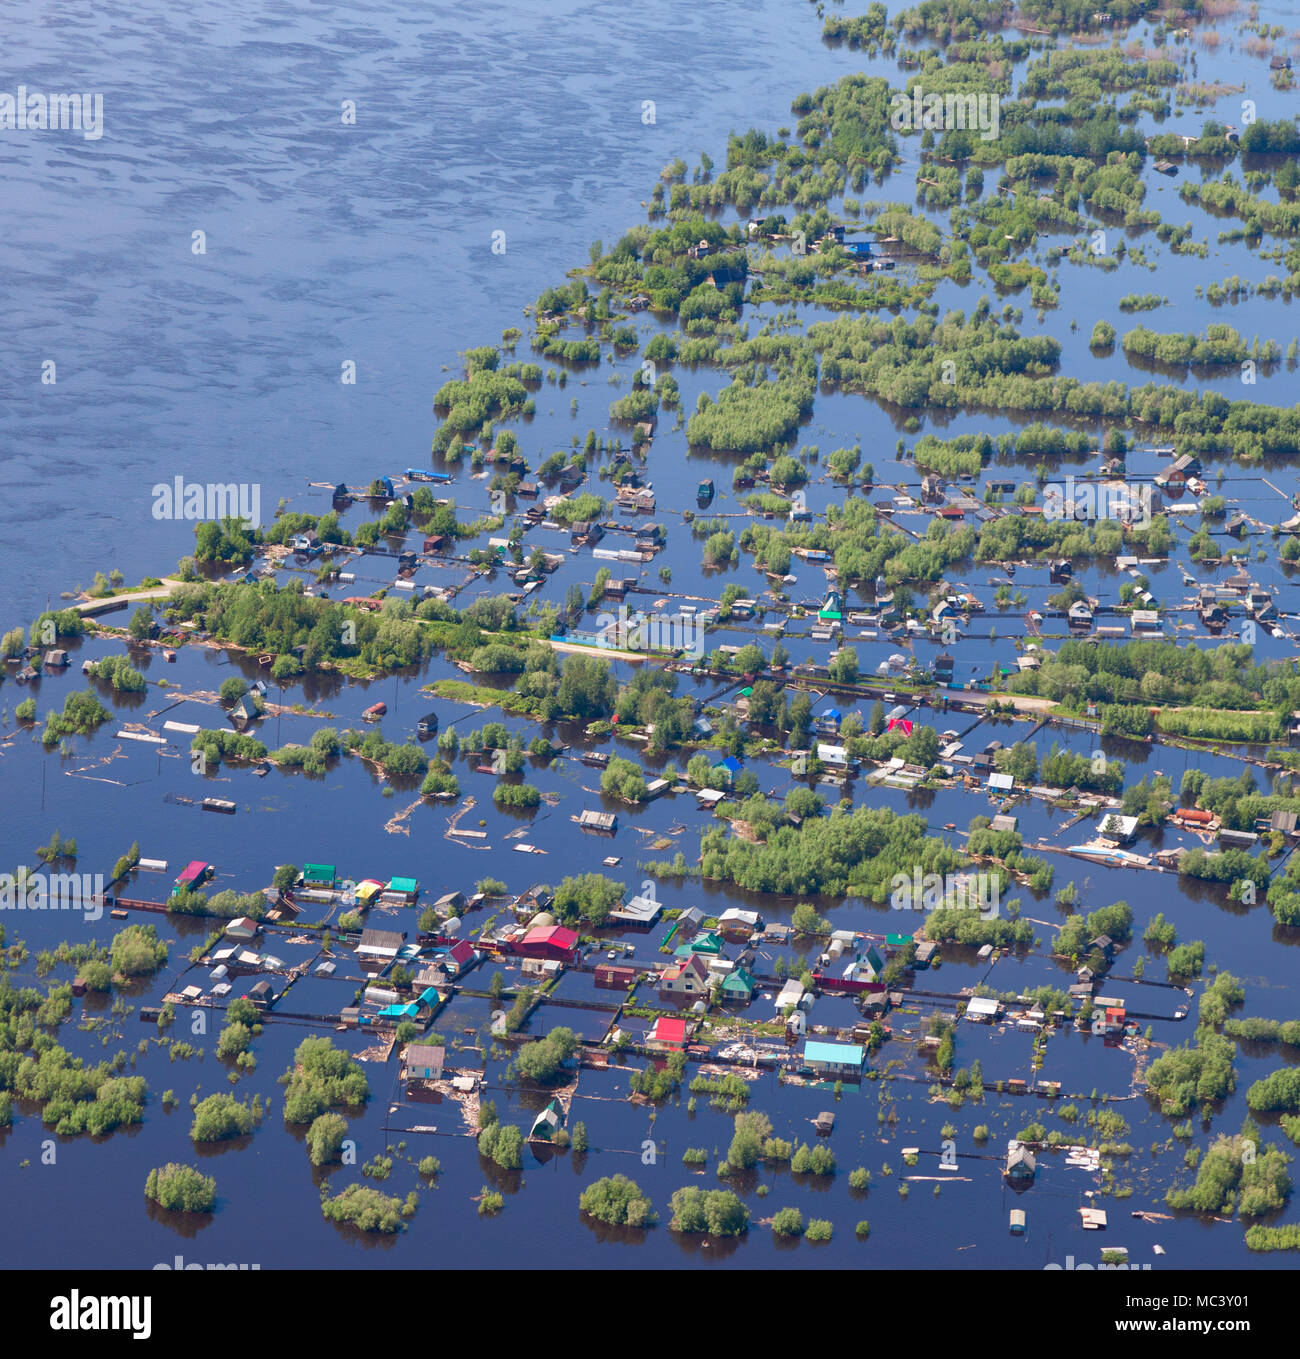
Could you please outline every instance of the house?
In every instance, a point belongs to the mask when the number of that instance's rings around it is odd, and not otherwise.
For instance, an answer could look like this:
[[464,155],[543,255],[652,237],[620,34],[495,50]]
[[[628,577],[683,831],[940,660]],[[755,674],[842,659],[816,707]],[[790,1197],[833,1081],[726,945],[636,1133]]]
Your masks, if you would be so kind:
[[274,998],[271,985],[267,980],[261,980],[253,985],[247,994],[247,999],[260,1008],[269,1008]]
[[1297,834],[1297,827],[1298,817],[1296,812],[1274,811],[1270,816],[1269,827],[1270,831],[1294,838]]
[[[537,912],[548,912],[554,900],[553,895],[544,884],[535,884],[516,897],[515,910],[522,913]],[[555,924],[554,920],[533,922],[537,924]]]
[[325,890],[332,890],[335,886],[337,877],[336,866],[330,865],[309,863],[304,866],[301,877],[303,887]]
[[995,832],[1015,832],[1018,825],[1018,817],[1003,812],[990,819],[989,830]]
[[356,950],[357,955],[378,962],[393,961],[405,942],[405,932],[389,931],[368,928],[363,931]]
[[1103,819],[1099,833],[1100,838],[1115,844],[1123,844],[1131,842],[1136,836],[1138,828],[1138,816],[1124,816],[1110,813]]
[[442,1046],[419,1044],[410,1044],[405,1051],[403,1071],[405,1080],[430,1081],[442,1079],[446,1048]]
[[382,899],[389,904],[415,905],[419,895],[419,883],[415,878],[395,877],[390,879],[382,895]]
[[1001,1008],[999,1002],[994,998],[988,998],[975,996],[968,1001],[965,1013],[966,1018],[975,1022],[991,1023],[997,1020]]
[[439,720],[436,712],[429,712],[417,720],[417,737],[426,738],[437,735],[439,728]]
[[657,920],[662,910],[662,905],[655,898],[637,895],[625,904],[621,904],[610,912],[610,918],[624,923],[649,926]]
[[620,990],[626,990],[635,982],[637,974],[633,967],[602,963],[595,968],[594,982],[597,986]]
[[523,976],[545,980],[555,979],[561,974],[565,965],[557,959],[523,958],[520,969]]
[[721,997],[723,1001],[747,1004],[751,1001],[757,985],[756,980],[747,968],[738,966],[723,978],[721,986]]
[[468,900],[463,892],[455,891],[443,895],[434,904],[435,913],[444,918],[461,915],[468,908]]
[[231,720],[237,722],[246,722],[254,720],[259,716],[259,710],[251,694],[245,694],[233,706],[230,713]]
[[689,941],[679,946],[675,951],[675,957],[684,958],[696,953],[702,953],[718,957],[722,952],[722,941],[718,934],[712,931],[707,931],[696,935]]
[[577,961],[579,937],[572,929],[557,925],[544,925],[530,929],[514,947],[516,953],[528,957],[557,960],[571,965]]
[[805,1002],[811,1003],[811,994],[796,977],[787,980],[775,1000],[775,1007],[779,1013],[793,1006],[799,1009],[805,1008]]
[[680,1051],[684,1050],[687,1036],[687,1019],[679,1017],[659,1016],[645,1036],[646,1045],[654,1049]]
[[719,928],[726,933],[751,933],[762,927],[763,923],[762,917],[756,912],[734,908],[728,908],[719,918]]
[[612,833],[617,830],[617,814],[585,809],[578,814],[577,823],[581,829],[601,832]]
[[1073,572],[1073,566],[1071,561],[1067,559],[1058,559],[1051,562],[1049,566],[1049,579],[1051,583],[1064,583],[1071,579]]
[[934,671],[936,681],[945,684],[951,683],[954,670],[954,659],[950,654],[942,653],[935,658]]
[[937,941],[925,940],[917,946],[914,962],[915,968],[926,968],[930,965],[939,949]]
[[659,991],[661,997],[690,996],[701,996],[707,992],[709,976],[707,962],[702,954],[694,953],[671,966],[660,976]]
[[62,649],[51,649],[45,653],[44,664],[46,669],[55,669],[64,668],[69,665],[69,659],[66,651]]
[[460,977],[480,960],[480,955],[468,940],[459,940],[449,949],[438,955],[436,961],[448,976]]
[[256,921],[249,917],[238,917],[229,921],[224,932],[227,938],[243,940],[249,940],[255,938],[261,927]]
[[1114,942],[1109,935],[1102,934],[1088,942],[1088,950],[1101,954],[1105,958],[1110,959],[1114,946]]
[[552,1099],[543,1110],[539,1112],[533,1124],[528,1137],[528,1141],[545,1141],[550,1142],[563,1125],[563,1112],[556,1099]]
[[573,546],[593,545],[604,537],[604,530],[598,522],[592,521],[575,521],[571,527],[571,542]]
[[828,1135],[833,1131],[835,1124],[835,1116],[833,1112],[824,1111],[819,1113],[814,1121],[815,1128],[819,1135]]
[[1274,611],[1274,606],[1271,594],[1254,586],[1248,592],[1246,598],[1246,610],[1259,619],[1270,616]]
[[368,721],[377,721],[386,714],[387,710],[386,703],[379,702],[368,707],[363,711],[362,716],[363,720]]
[[1014,1183],[1028,1184],[1033,1181],[1036,1171],[1036,1161],[1032,1151],[1016,1140],[1009,1142],[1004,1168],[1004,1177]]
[[805,1065],[818,1075],[857,1078],[861,1074],[864,1062],[864,1049],[859,1045],[813,1041],[809,1040],[805,1044],[803,1057]]
[[1154,610],[1133,610],[1130,616],[1131,629],[1135,633],[1161,631],[1161,625],[1158,612]]
[[198,889],[200,885],[210,877],[214,871],[211,865],[203,861],[196,860],[188,863],[175,880],[173,895],[183,891],[193,891]]
[[354,890],[353,894],[358,904],[363,907],[368,907],[384,890],[383,884],[374,879],[367,879],[361,881]]

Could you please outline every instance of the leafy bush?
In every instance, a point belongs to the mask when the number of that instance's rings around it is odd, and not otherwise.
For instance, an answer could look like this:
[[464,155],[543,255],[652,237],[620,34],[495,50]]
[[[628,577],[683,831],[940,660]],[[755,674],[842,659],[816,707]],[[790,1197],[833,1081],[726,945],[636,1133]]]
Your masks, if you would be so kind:
[[613,1225],[624,1225],[636,1227],[647,1226],[655,1220],[651,1202],[634,1182],[622,1174],[596,1180],[580,1194],[579,1205],[581,1210],[600,1221]]
[[145,1189],[146,1197],[168,1210],[207,1213],[214,1209],[216,1197],[215,1179],[190,1166],[171,1162],[148,1173]]

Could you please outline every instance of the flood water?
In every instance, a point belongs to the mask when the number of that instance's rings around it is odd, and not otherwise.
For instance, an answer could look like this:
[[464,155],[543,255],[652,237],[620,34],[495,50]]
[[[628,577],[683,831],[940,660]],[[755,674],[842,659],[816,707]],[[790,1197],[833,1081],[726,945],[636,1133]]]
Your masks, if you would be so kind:
[[[61,133],[0,134],[0,287],[11,339],[0,407],[0,475],[26,529],[0,538],[6,629],[115,566],[130,580],[167,571],[193,546],[193,523],[153,518],[152,486],[181,477],[259,483],[263,509],[328,510],[329,493],[308,483],[360,482],[429,463],[432,395],[471,345],[494,343],[544,288],[640,220],[658,171],[676,155],[724,162],[729,131],[791,124],[790,99],[859,69],[901,80],[896,63],[823,44],[813,8],[777,0],[630,7],[563,0],[545,7],[222,3],[184,12],[148,3],[62,6],[10,38],[12,84],[104,92],[105,136],[94,143]],[[1031,1035],[959,1023],[958,1064],[984,1067],[983,1105],[933,1103],[916,1033],[963,988],[987,982],[1003,992],[1074,980],[1048,953],[1057,890],[1073,881],[1087,910],[1124,898],[1135,908],[1135,935],[1106,984],[1162,1045],[1191,1040],[1188,998],[1154,957],[1133,977],[1144,923],[1160,911],[1245,985],[1250,1016],[1297,1018],[1295,935],[1215,886],[1053,855],[1053,893],[1018,892],[1040,935],[1035,950],[990,964],[955,948],[891,1017],[897,1078],[813,1089],[758,1077],[748,1106],[770,1116],[776,1136],[812,1142],[815,1115],[834,1110],[834,1178],[767,1168],[735,1181],[756,1223],[743,1241],[704,1243],[666,1230],[669,1195],[684,1184],[717,1187],[732,1117],[683,1093],[655,1110],[628,1101],[630,1069],[583,1070],[569,1118],[587,1123],[590,1151],[525,1151],[523,1172],[504,1172],[480,1158],[455,1103],[397,1107],[397,1061],[368,1063],[371,1103],[349,1121],[359,1164],[403,1142],[385,1193],[419,1187],[414,1161],[436,1154],[443,1169],[400,1236],[370,1239],[321,1220],[320,1184],[368,1183],[353,1166],[313,1171],[301,1135],[282,1124],[280,1077],[302,1037],[324,1032],[355,1053],[368,1039],[305,1016],[336,1015],[360,984],[351,960],[331,979],[310,972],[252,1046],[258,1066],[234,1085],[214,1050],[220,1012],[178,1008],[173,1037],[205,1052],[173,1060],[136,1011],[182,985],[211,983],[185,959],[213,922],[157,916],[171,960],[115,1017],[111,1000],[77,1000],[59,1041],[92,1064],[123,1050],[151,1090],[143,1125],[101,1138],[56,1138],[26,1106],[0,1138],[7,1266],[148,1267],[174,1258],[320,1268],[525,1266],[545,1246],[574,1266],[1034,1268],[1126,1244],[1134,1260],[1198,1268],[1288,1268],[1288,1254],[1251,1254],[1237,1224],[1129,1219],[1190,1178],[1169,1120],[1135,1089],[1132,1055],[1088,1033],[1057,1032],[1034,1073]],[[281,863],[331,862],[350,878],[418,877],[422,905],[495,876],[513,892],[602,867],[639,891],[653,860],[697,855],[707,816],[686,793],[630,810],[603,797],[573,724],[543,730],[567,755],[525,770],[546,801],[530,814],[499,809],[474,757],[453,762],[480,840],[445,835],[454,807],[420,800],[417,781],[390,788],[357,758],[335,761],[325,776],[222,768],[196,777],[185,744],[159,747],[116,737],[124,723],[218,723],[202,698],[257,665],[222,648],[184,647],[171,665],[155,651],[131,653],[151,689],[135,698],[93,684],[115,719],[49,753],[13,716],[20,690],[3,686],[4,866],[31,865],[53,829],[77,837],[79,870],[105,873],[133,841],[169,870],[137,873],[124,894],[160,901],[187,860],[215,864],[215,889],[258,890]],[[1256,297],[1209,312],[1195,286],[1237,273],[1256,281],[1275,268],[1245,242],[1216,244],[1220,224],[1146,166],[1149,206],[1211,243],[1208,261],[1152,249],[1159,270],[1061,268],[1062,305],[1039,322],[1023,294],[1023,330],[1062,339],[1062,374],[1142,384],[1146,374],[1088,350],[1091,325],[1129,291],[1167,294],[1153,327],[1194,331],[1217,319],[1286,346],[1294,332],[1290,303]],[[430,707],[462,733],[499,719],[530,741],[537,724],[421,692],[462,672],[438,657],[425,668],[364,686],[319,677],[268,696],[312,711],[266,718],[257,734],[271,748],[352,726],[381,699],[383,735],[400,741]],[[1132,1195],[1092,1199],[1098,1179],[1044,1150],[1033,1189],[1017,1196],[1000,1174],[1005,1141],[1048,1114],[1045,1100],[994,1093],[994,1080],[1053,1079],[1083,1120],[1097,1091],[1130,1125],[1116,1178]],[[708,599],[733,581],[761,589],[751,558],[710,573],[681,514],[705,475],[720,487],[710,514],[741,513],[728,458],[693,455],[664,418],[648,464],[669,544],[642,575],[646,589]],[[629,356],[541,386],[535,416],[516,427],[530,466],[595,426],[639,362]],[[904,422],[859,397],[822,393],[800,439],[823,452],[859,442],[880,483],[916,481],[916,464],[893,453]],[[487,997],[458,996],[436,1021],[453,1065],[480,1070],[503,1120],[526,1127],[548,1097],[505,1077],[509,1054],[491,1050]],[[967,572],[986,609],[958,648],[959,683],[1013,661],[1027,613],[1056,591],[1044,568],[1021,567],[1013,584],[1026,601],[998,610],[983,567]],[[247,1142],[195,1152],[187,1100],[193,1092],[269,1096],[274,1107]],[[856,779],[845,792],[854,803],[920,813],[934,835],[995,809],[984,791],[909,792]],[[5,940],[29,945],[13,984],[31,984],[41,948],[113,937],[119,921],[4,911]],[[585,1221],[576,1204],[583,1185],[618,1172],[635,1178],[661,1215],[658,1228],[620,1232]],[[192,1222],[149,1208],[142,1192],[149,1169],[177,1159],[217,1177],[218,1212]],[[1294,470],[1224,465],[1222,492],[1267,523],[1289,517]],[[666,908],[742,906],[788,922],[796,903],[668,877],[654,883]],[[1240,758],[1107,742],[1134,779],[1196,767],[1236,777]],[[1242,1047],[1235,1093],[1192,1142],[1241,1127],[1249,1084],[1295,1059],[1268,1045]],[[586,974],[569,974],[531,1025],[601,1037],[608,1014],[562,1005],[597,998]],[[1291,105],[1260,76],[1260,61],[1226,43],[1199,68],[1246,87],[1269,119]],[[1074,846],[1097,830],[1038,801],[1015,805],[1024,841]],[[83,684],[80,662],[122,652],[122,644],[87,639],[34,690],[41,715]],[[858,899],[814,902],[840,929],[910,933],[920,922]],[[529,539],[568,558],[533,600],[559,604],[574,581],[589,590],[599,562],[540,530]],[[788,1205],[835,1223],[830,1244],[782,1243],[757,1221]],[[1245,565],[1290,615],[1294,570],[1261,538]],[[1141,567],[1165,607],[1188,595],[1186,527],[1166,563]],[[921,433],[1007,432],[1019,426],[1000,413],[968,413],[922,422]],[[676,365],[684,412],[726,383],[716,370]],[[452,492],[465,520],[488,510],[487,484],[461,465]],[[1110,563],[1075,565],[1086,592],[1113,599],[1124,579]],[[1279,405],[1294,395],[1294,366],[1279,364],[1250,395]],[[985,719],[965,738],[968,749],[1025,735],[1027,725]],[[619,812],[613,839],[585,835],[570,819],[585,807]],[[971,285],[941,284],[940,308],[971,308],[989,287],[978,271]],[[658,960],[663,925],[622,935],[640,964]],[[315,962],[316,946],[282,934],[266,945],[290,965]],[[1261,636],[1259,657],[1294,654],[1293,618]],[[822,569],[794,562],[789,597],[821,596]],[[815,468],[807,503],[816,516],[845,493]],[[900,644],[850,635],[869,674]],[[802,623],[784,638],[795,660],[828,656]],[[1092,736],[1048,727],[1035,742],[1091,753]],[[357,590],[393,580],[391,560],[357,564]],[[851,1024],[850,1003],[824,997],[809,1022]],[[1108,1233],[1083,1232],[1078,1209],[1096,1202],[1111,1212]],[[1130,847],[1144,854],[1196,839],[1164,828]],[[512,588],[500,571],[460,593],[456,605]],[[785,796],[789,770],[755,763],[763,791]],[[460,585],[467,571],[424,566],[414,584]],[[1031,477],[1032,468],[993,463],[970,484],[977,497],[991,476]],[[506,1196],[500,1216],[479,1217],[474,1197],[488,1184]],[[602,747],[657,769],[666,763],[621,738]],[[1238,397],[1232,378],[1160,377]],[[708,646],[755,640],[753,625],[711,632]],[[1169,127],[1231,114],[1222,108],[1176,112]],[[774,1018],[770,986],[761,986],[747,1017]],[[705,699],[718,685],[681,678],[677,693]],[[938,1169],[951,1120],[960,1167]],[[369,922],[416,933],[413,910]],[[233,817],[199,810],[207,796],[235,801]],[[1129,471],[1151,476],[1161,459],[1138,450]],[[1029,1234],[1008,1235],[1007,1213],[1027,1209]],[[709,1152],[703,1173],[681,1164],[688,1147]],[[908,169],[870,196],[902,197]],[[744,314],[753,327],[786,307],[752,306]],[[850,1190],[849,1170],[870,1168],[870,1191]],[[1261,5],[1262,22],[1288,23],[1282,5]],[[927,663],[941,647],[921,638],[909,650]],[[359,503],[343,519],[354,530],[372,511]],[[797,977],[808,950],[782,950]]]

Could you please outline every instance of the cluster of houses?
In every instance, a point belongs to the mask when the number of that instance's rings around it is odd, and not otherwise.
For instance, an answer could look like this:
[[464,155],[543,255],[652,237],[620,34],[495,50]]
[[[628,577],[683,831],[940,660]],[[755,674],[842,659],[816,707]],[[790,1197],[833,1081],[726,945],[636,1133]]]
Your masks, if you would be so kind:
[[[701,1012],[713,997],[725,1003],[745,1006],[752,1000],[758,985],[752,970],[756,955],[753,938],[764,926],[758,913],[735,908],[723,913],[716,929],[704,929],[705,915],[697,908],[687,908],[677,919],[664,943],[677,941],[672,960],[659,974],[658,991],[661,999],[674,1005],[687,1004]],[[727,957],[725,950],[727,942],[739,942],[741,946],[736,957]]]

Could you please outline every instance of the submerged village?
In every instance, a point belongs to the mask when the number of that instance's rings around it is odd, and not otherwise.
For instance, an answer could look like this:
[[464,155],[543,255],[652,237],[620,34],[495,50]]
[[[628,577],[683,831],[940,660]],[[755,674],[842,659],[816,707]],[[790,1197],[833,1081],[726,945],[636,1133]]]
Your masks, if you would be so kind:
[[[798,40],[852,47],[864,72],[792,97],[790,127],[740,131],[697,162],[666,165],[639,222],[541,292],[499,339],[475,335],[434,393],[432,453],[378,457],[369,483],[334,480],[326,447],[310,486],[261,484],[268,506],[196,469],[151,489],[154,508],[196,522],[192,554],[133,585],[113,570],[4,632],[2,773],[13,812],[0,915],[0,1153],[18,1212],[38,1201],[46,1156],[99,1183],[120,1225],[144,1217],[153,1235],[120,1247],[129,1266],[185,1255],[288,1264],[526,1264],[540,1236],[585,1262],[959,1268],[1290,1266],[1300,1241],[1289,1167],[1300,1139],[1300,997],[1291,995],[1300,922],[1300,693],[1294,575],[1300,556],[1300,425],[1288,304],[1300,285],[1300,137],[1290,69],[1300,41],[1239,4],[926,3],[791,20]],[[1251,307],[1249,325],[1174,326],[1211,305]],[[1244,70],[1265,117],[1237,118]]]

